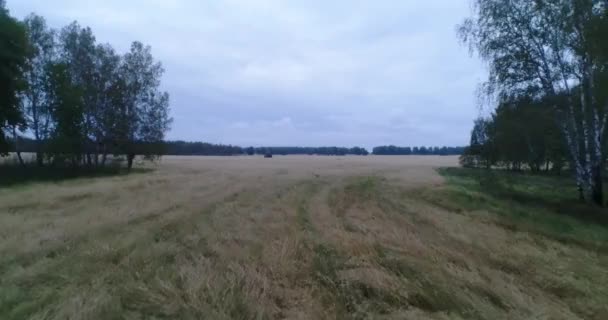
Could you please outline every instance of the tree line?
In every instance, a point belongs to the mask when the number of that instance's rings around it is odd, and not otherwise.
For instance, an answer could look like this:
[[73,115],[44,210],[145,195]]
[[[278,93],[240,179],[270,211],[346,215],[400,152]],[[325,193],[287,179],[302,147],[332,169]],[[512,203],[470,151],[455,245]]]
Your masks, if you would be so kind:
[[164,142],[164,153],[168,155],[202,155],[215,156],[238,155],[263,155],[267,154],[280,155],[368,155],[369,153],[366,149],[359,147],[348,148],[342,147],[252,147],[243,147],[230,145],[216,144],[201,142],[171,141]]
[[376,155],[440,155],[444,156],[453,155],[460,155],[464,153],[465,147],[427,147],[423,146],[419,147],[401,147],[390,145],[388,146],[380,146],[373,148],[373,154]]
[[112,155],[125,155],[129,169],[132,165],[135,155],[155,156],[163,152],[159,147],[171,123],[168,93],[160,90],[161,78],[164,72],[162,65],[152,55],[150,47],[138,42],[133,42],[128,52],[120,54],[109,44],[98,43],[91,29],[74,22],[58,30],[50,28],[43,17],[33,14],[20,21],[11,16],[5,6],[4,1],[0,0],[0,124],[0,155],[5,155],[11,150],[17,153],[20,163],[26,165],[20,153],[24,151],[20,143],[28,144],[28,151],[35,152],[35,161],[38,166],[104,167]]
[[202,142],[171,141],[166,141],[164,144],[164,153],[168,155],[193,155],[216,156],[224,156],[239,155],[244,153],[242,148],[238,146],[218,144],[214,144]]
[[542,99],[536,99],[529,97],[520,97],[509,100],[504,99],[490,117],[475,120],[471,136],[470,146],[466,149],[460,161],[463,165],[469,167],[483,167],[487,168],[496,167],[514,171],[530,170],[534,172],[551,172],[559,174],[564,170],[568,160],[568,152],[560,131],[559,123],[555,120],[557,116],[555,111],[549,102]]
[[[331,155],[335,156],[352,155],[359,155],[366,156],[370,154],[367,149],[360,147],[354,147],[350,148],[344,147],[255,147],[247,147],[199,142],[173,141],[167,141],[164,148],[164,152],[169,155],[216,155],[220,156],[227,155],[264,155],[268,154],[277,155]],[[412,147],[380,146],[373,148],[372,154],[377,155],[461,155],[464,151],[466,147]]]
[[249,147],[244,150],[246,154],[250,155],[257,154],[292,155],[332,155],[336,156],[349,155],[368,155],[369,153],[366,149],[359,147],[348,148],[344,147],[255,147]]
[[482,87],[483,96],[491,98],[496,108],[491,117],[476,120],[472,132],[470,145],[462,159],[464,165],[487,167],[501,166],[513,170],[531,169],[560,172],[563,168],[572,173],[576,181],[580,198],[588,200],[600,205],[604,204],[603,182],[608,147],[606,125],[608,118],[608,26],[608,0],[567,0],[545,1],[513,0],[473,0],[475,14],[458,27],[461,39],[489,65],[489,77]]

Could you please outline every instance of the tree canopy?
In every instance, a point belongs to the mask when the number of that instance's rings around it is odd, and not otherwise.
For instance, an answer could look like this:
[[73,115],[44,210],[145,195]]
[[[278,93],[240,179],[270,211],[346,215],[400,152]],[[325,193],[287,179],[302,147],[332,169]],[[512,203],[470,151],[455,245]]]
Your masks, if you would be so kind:
[[496,166],[516,171],[527,169],[537,172],[552,170],[557,173],[561,172],[568,156],[558,124],[555,120],[555,110],[544,101],[533,100],[528,97],[523,97],[501,103],[490,117],[477,119],[471,134],[471,144],[465,151],[461,159],[463,165],[471,167],[489,167]]
[[574,173],[581,192],[581,196],[603,205],[602,175],[606,151],[605,141],[608,112],[607,86],[608,58],[605,39],[608,32],[608,2],[604,0],[567,0],[545,1],[513,0],[473,0],[475,15],[465,20],[459,28],[460,37],[489,64],[489,79],[484,85],[485,93],[496,98],[500,104],[508,103],[515,97],[541,99],[550,105],[569,155],[568,162]]
[[[118,54],[110,44],[98,44],[91,28],[73,22],[58,31],[48,27],[43,17],[31,13],[22,23],[10,16],[5,9],[0,9],[0,84],[3,88],[0,94],[0,153],[6,153],[9,147],[20,154],[22,150],[17,142],[25,141],[24,137],[33,137],[37,164],[59,166],[63,165],[95,167],[104,166],[109,155],[125,155],[130,169],[136,154],[152,157],[162,152],[161,143],[171,124],[169,109],[169,94],[160,90],[163,71],[162,64],[154,59],[151,48],[135,40],[126,54]],[[5,136],[8,131],[13,133],[11,140],[15,145],[10,147]]]
[[27,48],[27,43],[26,30],[22,23],[10,16],[2,0],[0,3],[0,110],[0,155],[6,154],[8,149],[7,132],[14,131],[16,126],[24,127],[25,123],[23,111],[20,107],[20,102],[19,95],[25,88],[25,81],[23,76],[23,72],[25,68]]

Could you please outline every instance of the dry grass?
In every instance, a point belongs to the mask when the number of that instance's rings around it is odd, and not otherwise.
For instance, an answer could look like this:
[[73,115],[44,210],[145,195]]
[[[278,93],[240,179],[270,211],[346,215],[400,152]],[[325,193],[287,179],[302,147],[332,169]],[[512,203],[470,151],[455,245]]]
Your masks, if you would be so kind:
[[276,157],[268,160],[257,157],[214,158],[166,157],[154,172],[136,175],[75,180],[52,184],[31,184],[0,191],[0,319],[165,319],[606,319],[608,315],[608,259],[605,251],[571,245],[546,235],[509,227],[489,211],[436,200],[447,190],[434,168],[456,165],[455,157]]

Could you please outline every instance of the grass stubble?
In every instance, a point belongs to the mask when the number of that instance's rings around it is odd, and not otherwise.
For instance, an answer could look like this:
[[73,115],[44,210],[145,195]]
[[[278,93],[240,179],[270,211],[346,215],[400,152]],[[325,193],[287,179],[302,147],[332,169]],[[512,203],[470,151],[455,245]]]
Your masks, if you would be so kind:
[[528,200],[542,194],[551,180],[523,177],[507,181],[504,188],[480,184],[476,172],[459,169],[435,169],[455,165],[454,157],[279,157],[273,160],[254,157],[217,158],[168,157],[154,171],[135,175],[79,179],[56,183],[35,183],[0,190],[0,319],[448,319],[608,319],[608,233],[605,224],[581,220],[566,214],[569,198],[557,203]]

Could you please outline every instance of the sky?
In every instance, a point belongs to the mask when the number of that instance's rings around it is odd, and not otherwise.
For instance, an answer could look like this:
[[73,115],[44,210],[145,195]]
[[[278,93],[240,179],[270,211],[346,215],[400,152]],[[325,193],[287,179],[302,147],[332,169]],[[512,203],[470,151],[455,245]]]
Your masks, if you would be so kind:
[[456,26],[471,13],[470,0],[378,0],[374,1],[334,0],[34,0],[6,0],[12,15],[21,19],[32,12],[44,16],[51,27],[58,29],[75,20],[92,28],[98,42],[111,44],[120,52],[126,52],[131,42],[137,40],[151,46],[155,57],[162,62],[165,70],[162,87],[171,94],[171,114],[174,121],[166,138],[250,146],[361,146],[369,148],[379,145],[422,146],[458,146],[468,144],[472,122],[479,112],[475,91],[486,76],[482,63],[457,39]]

